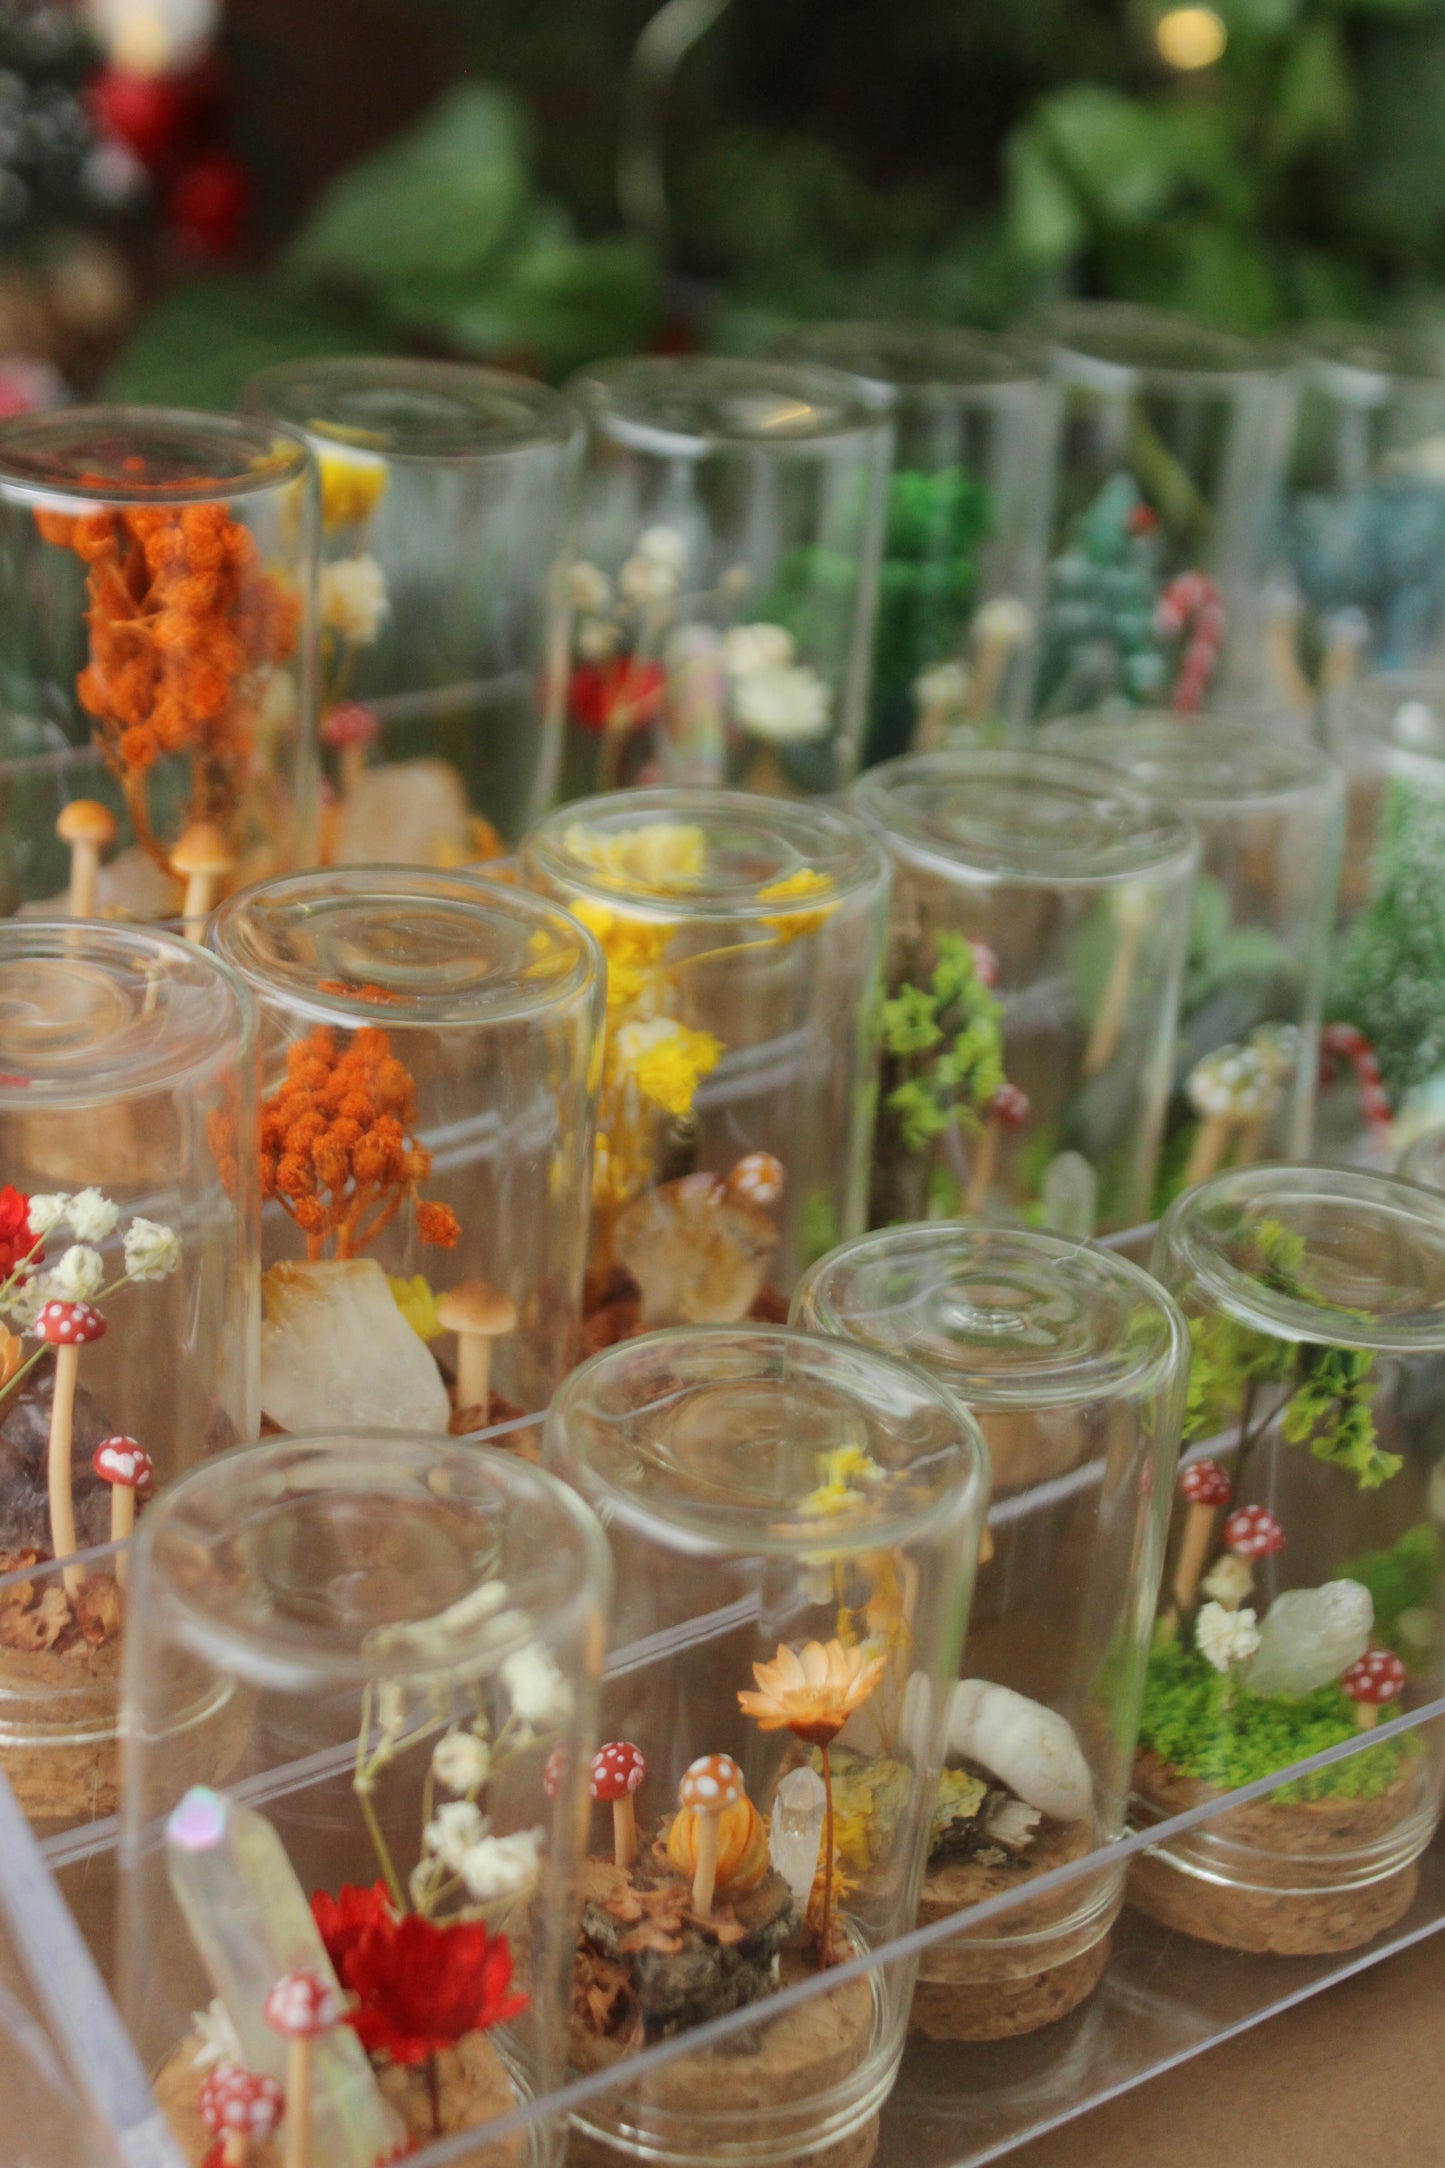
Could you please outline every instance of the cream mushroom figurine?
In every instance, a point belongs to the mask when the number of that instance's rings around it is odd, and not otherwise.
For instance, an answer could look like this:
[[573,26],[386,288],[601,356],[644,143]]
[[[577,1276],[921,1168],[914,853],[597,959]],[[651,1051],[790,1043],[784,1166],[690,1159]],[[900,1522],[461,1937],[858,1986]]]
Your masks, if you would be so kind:
[[[57,1561],[70,1557],[78,1548],[73,1501],[71,1464],[74,1410],[80,1348],[101,1338],[107,1329],[103,1314],[89,1302],[50,1300],[41,1309],[31,1331],[55,1349],[55,1358],[47,1477],[53,1553]],[[74,1600],[85,1583],[85,1570],[77,1564],[63,1567],[66,1594]]]
[[456,1411],[478,1409],[482,1412],[477,1428],[485,1427],[490,1400],[492,1342],[513,1332],[519,1319],[515,1305],[506,1294],[478,1277],[461,1282],[439,1298],[436,1315],[441,1328],[457,1334]]
[[118,824],[110,809],[96,800],[76,799],[64,806],[56,822],[56,836],[70,848],[71,860],[67,909],[72,918],[89,918],[98,914],[98,881],[102,850],[114,841]]
[[169,857],[172,873],[186,883],[182,909],[186,938],[197,943],[201,940],[206,919],[217,900],[221,882],[236,869],[236,856],[223,831],[213,821],[194,822],[182,835]]
[[1269,1063],[1258,1049],[1230,1044],[1200,1059],[1184,1083],[1187,1099],[1200,1120],[1185,1169],[1183,1186],[1189,1188],[1207,1179],[1221,1167],[1236,1139],[1271,1103],[1276,1089]]

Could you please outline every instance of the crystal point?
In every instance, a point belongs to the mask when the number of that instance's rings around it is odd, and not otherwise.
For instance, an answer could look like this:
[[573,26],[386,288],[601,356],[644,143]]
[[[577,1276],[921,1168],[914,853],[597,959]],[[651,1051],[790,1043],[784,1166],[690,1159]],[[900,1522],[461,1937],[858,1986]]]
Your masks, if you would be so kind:
[[805,1912],[816,1874],[825,1810],[825,1786],[813,1769],[803,1766],[783,1776],[778,1784],[770,1823],[769,1846],[771,1864],[787,1883],[799,1913]]
[[1290,1591],[1275,1597],[1261,1625],[1259,1647],[1242,1674],[1246,1687],[1254,1695],[1305,1695],[1339,1677],[1366,1651],[1373,1622],[1373,1603],[1367,1588],[1353,1580],[1336,1580],[1316,1588]]

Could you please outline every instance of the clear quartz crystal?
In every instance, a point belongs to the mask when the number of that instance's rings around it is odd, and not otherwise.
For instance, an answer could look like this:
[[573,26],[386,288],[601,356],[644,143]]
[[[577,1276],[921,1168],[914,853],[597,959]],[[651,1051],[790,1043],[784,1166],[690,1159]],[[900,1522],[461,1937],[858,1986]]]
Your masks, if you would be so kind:
[[403,1430],[441,1435],[447,1431],[451,1410],[441,1373],[427,1347],[401,1313],[379,1265],[370,1258],[338,1262],[278,1263],[265,1274],[262,1285],[265,1314],[261,1339],[261,1385],[263,1410],[280,1428],[298,1435],[334,1429]]
[[813,1769],[804,1766],[785,1775],[778,1784],[770,1826],[769,1851],[772,1866],[788,1884],[798,1911],[805,1911],[815,1878],[825,1811],[825,1786]]
[[[303,1890],[273,1826],[256,1812],[203,1786],[186,1793],[166,1825],[167,1864],[173,1891],[213,1984],[233,2024],[246,2068],[285,2082],[288,2042],[266,2022],[262,2006],[278,1979],[298,1972],[314,1973],[341,1993]],[[405,2133],[381,2096],[366,2052],[345,2022],[314,2040],[310,2168],[369,2168],[392,2153]]]
[[1341,1676],[1366,1650],[1373,1621],[1373,1604],[1367,1588],[1352,1580],[1335,1580],[1316,1588],[1289,1591],[1274,1598],[1262,1623],[1258,1649],[1243,1672],[1244,1684],[1255,1695],[1305,1695]]

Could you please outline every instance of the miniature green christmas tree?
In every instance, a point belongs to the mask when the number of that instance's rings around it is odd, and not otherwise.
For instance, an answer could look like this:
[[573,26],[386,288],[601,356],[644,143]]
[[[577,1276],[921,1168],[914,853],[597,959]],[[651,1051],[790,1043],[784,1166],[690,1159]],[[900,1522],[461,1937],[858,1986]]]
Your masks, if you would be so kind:
[[1387,1093],[1394,1104],[1445,1067],[1445,886],[1439,874],[1445,859],[1445,798],[1398,781],[1387,792],[1373,863],[1370,900],[1345,937],[1337,962],[1327,1014],[1356,1025],[1372,1043]]

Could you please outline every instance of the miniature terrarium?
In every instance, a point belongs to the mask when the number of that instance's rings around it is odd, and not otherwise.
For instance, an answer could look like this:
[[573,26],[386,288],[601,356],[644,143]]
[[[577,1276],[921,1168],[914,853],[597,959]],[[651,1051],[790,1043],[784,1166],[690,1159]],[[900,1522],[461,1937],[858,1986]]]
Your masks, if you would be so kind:
[[866,378],[890,399],[896,438],[883,549],[865,763],[946,744],[954,732],[1001,741],[1028,718],[1049,534],[1061,402],[1041,351],[1018,342],[925,325],[838,323],[804,327],[789,348]]
[[1297,420],[1271,542],[1272,574],[1267,592],[1264,651],[1272,670],[1265,691],[1307,713],[1317,693],[1330,697],[1364,670],[1435,668],[1445,662],[1445,374],[1433,340],[1410,330],[1341,325],[1308,334],[1296,359]]
[[567,387],[588,418],[589,448],[571,600],[573,608],[563,792],[568,797],[625,784],[727,786],[791,796],[831,793],[853,774],[863,742],[891,433],[885,410],[861,381],[818,366],[690,358],[637,358],[588,371]]
[[[1144,1672],[1182,1417],[1188,1341],[1177,1307],[1142,1270],[1104,1252],[1044,1234],[957,1224],[888,1228],[846,1245],[812,1269],[794,1297],[793,1323],[904,1360],[954,1393],[978,1419],[992,1462],[992,1502],[959,1683],[954,1691],[918,1924],[927,1925],[1007,1892],[1117,1840],[1125,1831]],[[939,2039],[986,2040],[1030,2032],[1066,2015],[1091,1993],[1106,1967],[1125,1870],[1104,1865],[1048,1895],[1022,1902],[994,1922],[923,1951],[912,2027]]]
[[1346,773],[1347,834],[1335,945],[1326,997],[1326,1083],[1319,1126],[1320,1154],[1389,1167],[1403,1144],[1445,1115],[1445,895],[1438,875],[1445,841],[1445,677],[1407,672],[1337,689],[1324,706],[1326,742]]
[[1035,700],[1043,716],[1071,714],[1110,698],[1192,712],[1220,694],[1236,650],[1249,660],[1257,634],[1256,581],[1284,445],[1288,406],[1283,377],[1247,341],[1163,311],[1130,306],[1075,304],[1048,319],[1064,401],[1062,450],[1055,504],[1055,537],[1043,610]]
[[[618,2084],[580,2109],[568,2157],[573,2168],[599,2168],[629,2154],[668,2164],[723,2162],[866,2168],[903,2047],[915,1963],[903,1958],[767,2011],[776,1991],[820,1976],[910,1930],[986,1504],[986,1455],[972,1418],[928,1377],[869,1351],[777,1328],[663,1332],[605,1351],[567,1380],[547,1417],[546,1461],[600,1510],[612,1545],[618,1593],[606,1672],[573,2000],[571,2062],[579,2074],[617,2068]],[[758,2021],[624,2082],[627,2056],[746,2007]]]
[[326,863],[455,866],[498,856],[555,798],[565,686],[566,578],[581,442],[579,418],[561,395],[522,377],[480,367],[380,358],[311,360],[274,366],[251,380],[244,401],[255,413],[279,416],[307,438],[320,464],[323,527],[319,587],[319,731],[328,789],[322,839]]
[[[126,1759],[120,1859],[119,2001],[176,2141],[193,2165],[244,2161],[261,2168],[369,2168],[496,2119],[561,2082],[585,1797],[610,1572],[600,1530],[582,1502],[533,1467],[434,1438],[391,1434],[268,1441],[197,1471],[156,1504],[134,1558],[135,1619],[125,1662]],[[468,2162],[511,2168],[561,2159],[562,2131],[546,2126],[466,2152]]]
[[303,443],[283,428],[147,408],[93,408],[28,418],[0,429],[0,623],[0,911],[155,921],[184,916],[194,938],[213,901],[234,887],[314,860],[316,817],[310,638],[316,546],[315,477]]
[[1167,1126],[1151,1218],[1180,1190],[1228,1165],[1305,1156],[1310,1149],[1320,1057],[1320,1032],[1343,839],[1344,789],[1338,768],[1309,745],[1236,718],[1104,714],[1051,725],[1043,741],[1051,750],[1120,768],[1138,785],[1180,806],[1199,830],[1202,854],[1182,993]]
[[889,874],[883,854],[861,821],[829,806],[793,806],[734,793],[652,791],[618,794],[558,810],[525,843],[523,877],[561,901],[598,940],[607,963],[607,1021],[598,1106],[585,1338],[589,1351],[636,1331],[667,1325],[785,1319],[788,1294],[801,1267],[863,1225]]
[[182,939],[138,929],[10,922],[0,928],[0,1410],[0,1576],[0,1721],[0,1766],[36,1824],[55,1828],[114,1811],[116,1800],[116,1694],[128,1564],[123,1551],[87,1563],[72,1555],[126,1539],[154,1491],[197,1459],[255,1435],[257,1412],[257,1214],[242,1170],[254,1161],[255,1021],[251,1002],[228,970]]
[[912,755],[870,771],[855,787],[854,802],[880,833],[894,865],[894,884],[873,1173],[873,1225],[965,1216],[1020,1222],[1082,1237],[1146,1220],[1164,1128],[1198,853],[1196,833],[1183,815],[1105,767],[1049,754],[982,750]]
[[[1265,1168],[1224,1174],[1174,1204],[1159,1234],[1155,1268],[1189,1317],[1192,1359],[1172,1545],[1148,1672],[1135,1775],[1136,1815],[1142,1827],[1309,1759],[1440,1693],[1445,1649],[1445,1544],[1438,1525],[1438,1374],[1445,1347],[1445,1202],[1410,1184],[1349,1170]],[[1440,1813],[1441,1743],[1435,1726],[1399,1732],[1351,1756],[1312,1768],[1133,1861],[1129,1897],[1167,1926],[1230,1948],[1290,1955],[1350,1950],[1405,1914]]]
[[516,889],[469,876],[377,867],[312,873],[246,891],[216,914],[208,938],[256,992],[262,1014],[258,1176],[262,1251],[261,1404],[267,1428],[300,1434],[331,1423],[438,1435],[470,1433],[541,1407],[576,1358],[603,1000],[601,963],[591,938],[564,912]]

